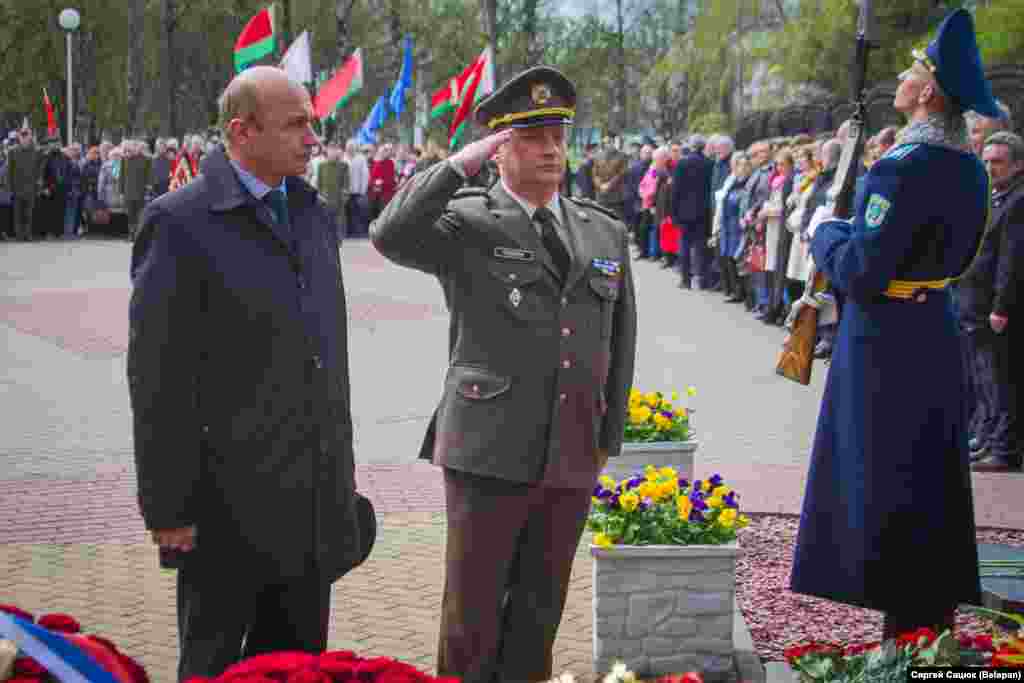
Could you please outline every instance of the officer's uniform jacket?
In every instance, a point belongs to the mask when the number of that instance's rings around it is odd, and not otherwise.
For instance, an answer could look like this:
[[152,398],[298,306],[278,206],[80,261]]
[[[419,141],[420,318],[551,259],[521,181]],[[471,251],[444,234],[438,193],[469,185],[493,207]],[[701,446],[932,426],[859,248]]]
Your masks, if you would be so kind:
[[635,301],[625,227],[596,204],[563,197],[559,231],[572,257],[571,271],[563,285],[531,219],[499,182],[488,190],[468,189],[458,192],[464,181],[449,163],[439,163],[409,180],[370,229],[375,247],[391,261],[435,275],[442,285],[450,312],[450,363],[441,399],[419,455],[443,467],[509,480],[566,488],[591,488],[604,462],[599,461],[598,448],[615,457],[621,448],[628,395],[633,376],[636,329]]

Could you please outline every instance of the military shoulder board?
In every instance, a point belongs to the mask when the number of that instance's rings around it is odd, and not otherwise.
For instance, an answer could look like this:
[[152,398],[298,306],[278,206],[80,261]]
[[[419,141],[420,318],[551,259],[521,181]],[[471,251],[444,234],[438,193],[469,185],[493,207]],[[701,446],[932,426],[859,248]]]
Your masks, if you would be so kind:
[[603,214],[616,221],[622,220],[610,209],[592,200],[579,197],[568,197],[569,200],[581,206],[597,210]]
[[906,144],[897,146],[887,152],[882,158],[899,161],[905,158],[918,148],[921,145],[917,144],[908,143]]

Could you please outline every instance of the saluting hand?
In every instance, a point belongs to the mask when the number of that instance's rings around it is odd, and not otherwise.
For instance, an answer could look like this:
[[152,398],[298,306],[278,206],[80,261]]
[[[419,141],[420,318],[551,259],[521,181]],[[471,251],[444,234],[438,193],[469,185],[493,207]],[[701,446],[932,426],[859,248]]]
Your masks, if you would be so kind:
[[512,136],[512,129],[507,129],[469,144],[449,158],[451,162],[461,167],[467,177],[474,177],[483,166]]

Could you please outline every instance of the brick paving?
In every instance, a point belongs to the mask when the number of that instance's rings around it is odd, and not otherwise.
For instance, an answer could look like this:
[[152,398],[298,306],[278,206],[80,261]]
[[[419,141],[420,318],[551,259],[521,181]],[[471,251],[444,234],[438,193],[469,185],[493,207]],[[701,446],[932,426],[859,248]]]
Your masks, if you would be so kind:
[[[172,572],[160,571],[137,512],[131,450],[131,426],[124,372],[129,291],[126,270],[131,245],[124,242],[92,240],[81,243],[0,244],[0,411],[5,417],[0,443],[0,598],[37,612],[66,611],[80,618],[88,630],[106,635],[142,662],[158,683],[172,680],[176,654]],[[433,666],[441,588],[444,538],[443,491],[439,470],[414,458],[440,389],[446,357],[447,321],[440,287],[424,275],[390,266],[364,242],[352,242],[342,249],[348,295],[358,483],[379,509],[381,527],[372,559],[336,584],[332,604],[331,648],[351,648],[362,654],[396,656],[428,670]],[[695,464],[698,477],[720,471],[742,495],[748,511],[798,513],[825,368],[818,366],[810,388],[779,380],[772,371],[782,332],[757,323],[713,294],[677,291],[676,276],[643,261],[636,266],[641,332],[636,384],[645,391],[698,387],[694,421],[701,444]],[[590,562],[583,541],[577,556],[567,610],[556,646],[556,670],[591,670]],[[1017,493],[1024,475],[974,475],[976,518],[981,526],[1024,528],[1024,504]]]

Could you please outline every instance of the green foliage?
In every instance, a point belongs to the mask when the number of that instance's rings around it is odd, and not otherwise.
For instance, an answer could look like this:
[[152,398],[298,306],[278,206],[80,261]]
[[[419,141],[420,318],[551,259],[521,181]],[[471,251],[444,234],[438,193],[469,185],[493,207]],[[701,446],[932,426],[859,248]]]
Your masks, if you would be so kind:
[[691,120],[689,130],[694,133],[700,133],[706,135],[710,135],[728,129],[728,121],[726,116],[719,112],[711,112],[699,116]]
[[979,43],[984,64],[1020,63],[1024,58],[1024,0],[997,0],[977,10],[976,23]]

